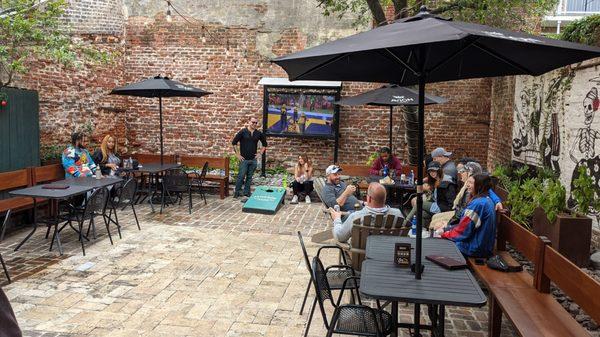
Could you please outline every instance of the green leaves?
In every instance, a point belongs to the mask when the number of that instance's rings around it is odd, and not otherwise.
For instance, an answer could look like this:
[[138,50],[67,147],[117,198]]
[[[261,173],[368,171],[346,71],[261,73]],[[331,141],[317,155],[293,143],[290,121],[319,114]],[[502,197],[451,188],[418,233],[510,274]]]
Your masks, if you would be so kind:
[[5,0],[0,3],[0,88],[9,85],[15,73],[26,73],[28,69],[26,60],[46,58],[60,63],[66,66],[72,66],[81,61],[89,61],[99,63],[106,63],[113,59],[110,54],[80,43],[74,42],[70,36],[69,29],[64,17],[67,4],[66,0],[49,0],[45,1],[23,0]]
[[563,31],[561,33],[560,38],[563,40],[591,45],[600,46],[600,14],[595,14],[575,21],[564,27]]
[[600,196],[597,191],[592,177],[589,174],[586,166],[580,166],[577,173],[577,177],[573,181],[573,187],[571,193],[576,203],[574,210],[577,215],[584,215],[589,213],[591,209],[600,210]]

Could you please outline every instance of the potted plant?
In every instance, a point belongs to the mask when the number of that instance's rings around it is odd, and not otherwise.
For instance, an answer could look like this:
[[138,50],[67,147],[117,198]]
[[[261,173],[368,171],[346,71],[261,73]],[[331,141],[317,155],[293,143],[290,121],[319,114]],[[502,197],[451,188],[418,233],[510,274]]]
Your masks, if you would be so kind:
[[591,237],[592,219],[586,216],[590,209],[599,207],[600,203],[595,196],[593,179],[589,176],[585,167],[580,167],[576,178],[573,182],[572,194],[576,204],[573,210],[566,209],[566,191],[559,180],[555,178],[544,180],[542,189],[538,197],[538,205],[533,216],[533,233],[545,236],[551,241],[554,248],[578,266],[583,267],[587,266],[589,262]]
[[49,145],[42,145],[40,148],[40,157],[41,165],[46,165],[62,163],[61,162],[62,153],[65,147],[55,144]]

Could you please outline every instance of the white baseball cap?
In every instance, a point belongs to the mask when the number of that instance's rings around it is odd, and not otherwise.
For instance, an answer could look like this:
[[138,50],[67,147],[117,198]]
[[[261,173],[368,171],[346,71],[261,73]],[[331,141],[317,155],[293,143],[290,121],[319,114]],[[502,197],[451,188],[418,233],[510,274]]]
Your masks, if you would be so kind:
[[342,171],[342,170],[339,166],[335,165],[331,165],[327,167],[326,171],[326,175],[328,175]]

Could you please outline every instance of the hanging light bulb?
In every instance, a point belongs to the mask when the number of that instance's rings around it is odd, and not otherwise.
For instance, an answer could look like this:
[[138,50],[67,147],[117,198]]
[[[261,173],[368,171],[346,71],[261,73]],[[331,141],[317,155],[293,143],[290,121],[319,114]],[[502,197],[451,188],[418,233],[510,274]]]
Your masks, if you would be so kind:
[[170,23],[171,21],[172,23],[171,9],[170,11],[171,5],[170,1],[167,1],[168,7],[166,13],[166,21]]

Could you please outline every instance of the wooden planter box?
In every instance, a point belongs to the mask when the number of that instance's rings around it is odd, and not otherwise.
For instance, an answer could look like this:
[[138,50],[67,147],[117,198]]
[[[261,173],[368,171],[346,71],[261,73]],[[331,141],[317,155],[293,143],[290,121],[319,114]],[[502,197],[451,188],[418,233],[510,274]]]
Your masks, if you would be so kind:
[[552,242],[552,246],[567,258],[579,267],[585,267],[589,264],[592,224],[592,219],[586,216],[575,217],[568,214],[559,214],[554,222],[550,223],[543,210],[539,208],[534,211],[533,222],[533,232],[539,236],[545,236]]

